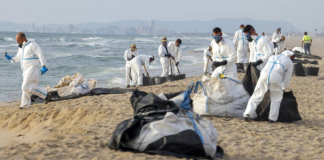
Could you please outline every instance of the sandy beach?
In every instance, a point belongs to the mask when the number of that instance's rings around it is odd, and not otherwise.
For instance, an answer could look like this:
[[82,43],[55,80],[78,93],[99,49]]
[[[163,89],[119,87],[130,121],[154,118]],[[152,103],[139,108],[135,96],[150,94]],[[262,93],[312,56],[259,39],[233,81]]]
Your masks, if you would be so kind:
[[[29,109],[19,110],[19,101],[7,102],[0,103],[0,159],[113,159],[125,160],[129,159],[158,160],[177,159],[173,157],[109,150],[107,145],[114,130],[119,123],[132,117],[133,111],[129,99],[132,93],[123,94],[92,96],[87,96],[76,99],[53,102],[46,104],[35,104]],[[319,64],[314,66],[321,68],[318,77],[293,77],[289,86],[297,99],[300,114],[303,120],[291,123],[279,123],[271,124],[267,122],[245,122],[240,119],[228,118],[206,117],[213,123],[219,134],[219,140],[217,145],[221,146],[225,152],[224,160],[247,159],[245,160],[263,159],[298,159],[302,160],[309,159],[324,159],[324,107],[323,85],[324,79],[324,60],[318,60]],[[174,82],[169,82],[159,85],[152,86],[138,87],[141,91],[157,93],[172,93],[185,90],[189,83],[201,80],[201,76],[197,76]],[[314,55],[324,56],[324,39],[314,39],[311,49]],[[287,49],[301,45],[301,38],[287,38],[285,44]],[[243,74],[239,73],[239,79],[242,80]],[[306,66],[313,66],[315,65],[303,65]]]

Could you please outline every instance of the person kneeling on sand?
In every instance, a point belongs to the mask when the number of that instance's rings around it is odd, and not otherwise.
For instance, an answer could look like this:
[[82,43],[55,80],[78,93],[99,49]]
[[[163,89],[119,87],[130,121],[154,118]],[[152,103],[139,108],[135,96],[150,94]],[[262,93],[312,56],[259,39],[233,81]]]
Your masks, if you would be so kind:
[[283,97],[283,90],[287,88],[289,84],[292,77],[293,67],[292,61],[294,58],[294,52],[289,50],[285,50],[281,55],[274,55],[270,57],[266,65],[260,74],[260,77],[256,85],[254,92],[249,101],[246,109],[243,116],[246,121],[249,121],[249,117],[253,117],[258,106],[263,99],[265,93],[269,90],[270,92],[271,106],[270,104],[269,122],[271,123],[276,122],[278,118],[280,107],[281,102]]
[[130,61],[130,67],[131,69],[134,73],[134,75],[132,87],[135,87],[137,82],[138,87],[143,85],[143,77],[144,73],[142,67],[143,65],[144,70],[147,74],[148,77],[149,75],[148,76],[149,62],[150,64],[153,60],[154,62],[154,56],[140,55],[138,55]]
[[40,61],[42,67],[41,70],[41,74],[43,74],[49,70],[46,67],[46,61],[43,54],[41,49],[37,44],[35,41],[28,41],[24,33],[20,32],[16,36],[17,43],[19,44],[18,53],[15,55],[17,56],[5,54],[5,57],[13,63],[20,62],[21,64],[21,68],[23,71],[22,95],[20,109],[22,109],[25,107],[30,108],[31,102],[31,98],[32,94],[36,95],[44,99],[45,99],[45,104],[48,103],[51,97],[50,93],[47,93],[47,92],[44,88],[38,87],[39,75],[38,65]]

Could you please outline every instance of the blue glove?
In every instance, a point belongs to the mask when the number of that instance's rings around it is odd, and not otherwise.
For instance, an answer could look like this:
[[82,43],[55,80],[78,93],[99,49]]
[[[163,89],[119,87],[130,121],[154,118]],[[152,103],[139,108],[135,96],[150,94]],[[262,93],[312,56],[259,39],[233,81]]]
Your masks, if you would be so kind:
[[6,51],[5,53],[5,56],[7,60],[11,60],[13,56],[14,58],[14,55],[8,55]]
[[48,71],[49,70],[45,67],[47,66],[43,66],[41,69],[41,75],[42,75]]

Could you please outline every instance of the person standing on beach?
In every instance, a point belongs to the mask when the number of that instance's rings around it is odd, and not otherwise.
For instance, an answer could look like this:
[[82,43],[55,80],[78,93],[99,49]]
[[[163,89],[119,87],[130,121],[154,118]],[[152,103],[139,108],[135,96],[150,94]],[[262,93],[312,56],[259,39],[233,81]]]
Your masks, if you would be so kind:
[[[174,73],[175,76],[175,73],[180,74],[176,68],[179,65],[181,57],[182,51],[182,49],[180,45],[182,44],[182,43],[181,39],[177,39],[176,41],[170,42],[168,43],[168,47],[169,47],[171,51],[171,55],[174,57],[171,61],[171,65],[170,69],[172,69]],[[168,73],[171,74],[171,71]]]
[[126,62],[126,67],[125,65],[126,71],[126,80],[127,88],[130,87],[131,70],[130,66],[130,62],[134,57],[139,55],[138,51],[135,44],[132,44],[130,47],[130,49],[127,49],[124,54],[124,58]]
[[[208,74],[208,70],[210,67],[212,62],[213,61],[211,57],[212,55],[212,48],[210,45],[209,48],[204,50],[204,58],[203,56],[204,64],[204,74],[206,75]],[[209,59],[211,62],[209,63],[208,64]]]
[[262,70],[254,91],[249,101],[246,109],[243,115],[244,119],[247,121],[254,116],[256,110],[258,105],[260,104],[263,99],[265,93],[269,90],[270,92],[270,98],[271,102],[269,116],[269,122],[272,123],[277,121],[279,115],[280,105],[283,98],[283,90],[287,88],[289,84],[292,77],[293,65],[292,61],[294,58],[294,52],[288,50],[279,55],[274,55],[269,58],[269,60],[263,70]]
[[[154,56],[140,55],[138,55],[130,61],[130,65],[131,69],[134,73],[134,84],[132,84],[132,87],[135,87],[137,81],[137,86],[142,86],[143,84],[143,76],[146,71],[147,71],[147,75],[148,74],[149,65],[153,60],[154,62]],[[143,72],[142,65],[144,69],[144,71]],[[150,76],[148,75],[145,76]]]
[[307,35],[307,32],[304,32],[304,36],[302,42],[302,46],[304,46],[305,53],[306,55],[308,51],[311,56],[310,46],[311,48],[312,41],[311,37]]
[[261,71],[263,69],[267,62],[269,57],[271,56],[273,50],[273,46],[268,39],[261,35],[258,35],[255,30],[253,26],[249,25],[246,25],[243,31],[246,37],[249,42],[252,42],[250,48],[251,48],[250,53],[250,62],[253,62],[250,64],[256,67]]
[[170,74],[168,73],[170,68],[169,69],[170,65],[172,56],[170,51],[171,51],[170,47],[167,46],[167,38],[165,37],[163,37],[161,41],[163,43],[159,46],[158,51],[158,52],[160,59],[160,61],[162,65],[162,71],[163,69],[161,76],[162,77],[166,77]]
[[39,77],[39,73],[38,66],[40,61],[42,67],[41,70],[41,74],[43,74],[49,70],[46,67],[46,61],[45,59],[42,51],[35,41],[28,41],[25,34],[21,32],[19,32],[16,36],[17,43],[19,44],[18,53],[15,55],[17,56],[5,54],[5,57],[9,60],[11,60],[11,63],[15,63],[20,62],[21,64],[21,68],[23,71],[22,95],[20,109],[29,108],[30,108],[31,102],[31,98],[32,94],[36,95],[44,99],[45,99],[45,104],[49,102],[51,97],[51,94],[46,91],[45,89],[38,86]]
[[275,53],[277,55],[281,53],[281,44],[280,44],[282,36],[281,34],[281,30],[279,27],[273,35],[272,38],[272,42],[274,42],[276,46]]
[[213,59],[214,61],[211,67],[215,69],[210,77],[215,77],[220,75],[218,74],[222,74],[230,78],[231,78],[237,79],[237,68],[235,64],[236,58],[235,46],[234,45],[232,41],[228,39],[224,39],[222,36],[222,32],[220,28],[217,27],[213,29],[213,33],[212,35],[213,39],[211,42],[212,49],[213,53]]
[[262,31],[262,36],[265,36],[263,37],[268,38],[267,35],[263,32]]
[[[236,47],[237,45],[237,63],[246,63],[248,62],[248,58],[247,54],[248,50],[248,42],[245,37],[243,31],[244,27],[245,27],[243,23],[241,26],[240,24],[240,30],[236,31],[235,36],[234,34],[233,42]],[[242,69],[239,69],[239,71],[244,72]]]

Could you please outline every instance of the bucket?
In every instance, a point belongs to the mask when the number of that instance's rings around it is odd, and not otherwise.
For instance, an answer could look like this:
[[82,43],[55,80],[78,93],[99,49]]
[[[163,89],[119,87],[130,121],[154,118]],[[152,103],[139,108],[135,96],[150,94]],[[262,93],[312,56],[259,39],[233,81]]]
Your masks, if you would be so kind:
[[158,85],[163,83],[167,81],[167,78],[165,77],[154,77],[155,85]]
[[306,76],[304,68],[302,64],[300,63],[296,63],[298,64],[294,64],[294,70],[295,76]]
[[319,70],[319,68],[317,67],[305,67],[304,70],[306,75],[311,76],[318,76]]

